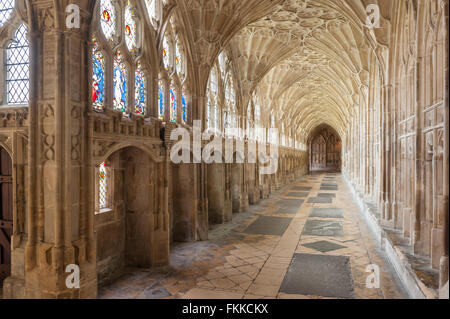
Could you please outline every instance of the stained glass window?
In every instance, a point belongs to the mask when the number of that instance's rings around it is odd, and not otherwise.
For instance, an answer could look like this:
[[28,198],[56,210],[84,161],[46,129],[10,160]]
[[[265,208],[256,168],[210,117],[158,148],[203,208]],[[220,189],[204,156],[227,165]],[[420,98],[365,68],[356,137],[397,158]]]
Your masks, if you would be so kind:
[[135,49],[137,44],[136,41],[136,23],[134,15],[134,10],[128,0],[127,8],[126,6],[125,13],[125,39],[127,47],[130,52],[133,52]]
[[218,83],[217,82],[217,78],[216,73],[214,68],[211,72],[210,77],[210,88],[211,92],[215,95],[217,92]]
[[28,30],[26,24],[21,24],[15,33],[14,39],[8,46],[6,50],[6,61],[5,65],[6,73],[6,98],[7,104],[24,104],[28,103],[29,95],[29,46],[27,36]]
[[107,204],[108,186],[107,188],[108,179],[106,165],[105,161],[104,163],[100,164],[99,169],[99,177],[98,175],[99,181],[99,197],[98,195],[99,203],[99,208],[101,209],[106,208],[108,203]]
[[184,95],[181,96],[182,104],[182,120],[185,122],[187,122],[187,107],[186,100],[184,96]]
[[163,120],[164,118],[164,86],[162,82],[162,81],[159,82],[158,93],[158,98],[159,110],[158,114],[160,119]]
[[4,23],[10,19],[8,18],[10,18],[14,8],[15,0],[2,0],[0,3],[0,27],[3,26]]
[[154,25],[154,21],[152,20],[157,20],[156,11],[156,1],[159,1],[157,0],[145,0],[148,16],[152,26]]
[[138,62],[138,65],[135,74],[135,112],[139,114],[145,114],[146,102],[146,86],[145,75],[142,69],[140,62]]
[[254,117],[255,123],[260,123],[261,115],[261,111],[259,103],[256,103],[255,106],[255,112]]
[[207,100],[207,112],[206,116],[207,128],[213,128],[213,107],[211,102],[211,98],[210,96]]
[[163,48],[162,53],[163,57],[163,61],[165,69],[168,70],[170,65],[170,48],[169,41],[167,37],[164,37],[163,44]]
[[177,41],[176,44],[176,62],[175,60],[176,66],[176,70],[181,81],[184,79],[184,61],[180,45],[179,41]]
[[215,123],[215,128],[218,130],[220,127],[220,110],[217,104],[217,101],[214,105],[214,109],[215,117],[214,115]]
[[100,5],[100,24],[104,35],[107,40],[113,41],[116,30],[116,14],[114,4],[115,0],[101,0]]
[[94,37],[92,40],[93,47],[92,50],[92,100],[93,108],[98,109],[104,109],[104,80],[105,60],[103,54],[98,49],[98,45],[97,41]]
[[170,91],[170,118],[172,122],[176,122],[177,118],[177,103],[174,89],[171,86]]
[[118,50],[114,58],[113,87],[114,96],[113,97],[114,108],[123,112],[126,112],[127,108],[127,69],[125,64],[122,60],[122,56],[120,50]]
[[226,69],[226,62],[227,58],[225,53],[226,52],[222,51],[219,56],[219,64],[222,75],[225,73]]

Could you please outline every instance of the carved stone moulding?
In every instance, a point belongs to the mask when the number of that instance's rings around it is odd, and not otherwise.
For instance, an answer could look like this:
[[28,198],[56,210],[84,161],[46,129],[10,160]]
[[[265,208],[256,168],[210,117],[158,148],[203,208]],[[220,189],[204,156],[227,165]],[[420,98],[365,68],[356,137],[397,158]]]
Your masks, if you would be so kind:
[[111,110],[106,110],[105,113],[99,113],[93,112],[94,130],[94,136],[97,134],[111,134],[117,136],[131,136],[138,137],[159,138],[159,134],[161,123],[157,118],[145,118],[141,116],[132,114],[128,117],[125,117],[122,112]]
[[5,127],[27,127],[28,125],[28,108],[2,108],[0,111],[0,128]]

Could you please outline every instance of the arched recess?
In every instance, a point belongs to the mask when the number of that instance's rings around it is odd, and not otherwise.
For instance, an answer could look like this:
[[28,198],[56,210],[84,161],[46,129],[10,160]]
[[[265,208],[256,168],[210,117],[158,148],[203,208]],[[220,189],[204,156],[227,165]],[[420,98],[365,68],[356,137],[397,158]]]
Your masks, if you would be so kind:
[[322,124],[312,131],[308,140],[310,158],[309,163],[310,171],[317,170],[341,170],[341,158],[342,142],[338,133],[330,126],[326,124]]
[[168,222],[164,210],[164,164],[155,162],[147,153],[135,147],[128,147],[116,151],[108,157],[102,165],[96,166],[95,193],[96,202],[95,207],[94,225],[97,242],[97,273],[99,286],[112,281],[125,272],[126,267],[149,267],[167,264],[169,248],[168,231]]
[[1,194],[0,199],[0,288],[5,279],[11,275],[11,238],[13,234],[13,194],[12,171],[12,161],[10,156],[4,148],[0,146],[0,190]]

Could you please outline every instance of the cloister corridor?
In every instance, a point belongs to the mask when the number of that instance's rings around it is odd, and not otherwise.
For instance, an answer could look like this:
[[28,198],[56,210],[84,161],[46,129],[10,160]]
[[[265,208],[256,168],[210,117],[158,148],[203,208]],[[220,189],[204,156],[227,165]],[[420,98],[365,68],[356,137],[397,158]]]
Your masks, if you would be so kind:
[[[327,298],[390,299],[407,298],[407,294],[394,271],[359,212],[354,199],[340,173],[328,172],[314,172],[301,178],[253,206],[246,212],[235,214],[231,223],[211,227],[208,241],[189,243],[177,243],[171,250],[169,266],[151,269],[129,269],[126,274],[115,282],[102,288],[99,292],[99,298],[170,299],[174,298],[195,299],[254,299],[271,298],[318,299]],[[366,281],[369,274],[365,269],[375,263],[380,269],[380,288],[367,288]]]
[[299,299],[334,299],[320,303],[334,303],[336,299],[449,299],[449,284],[449,0],[0,0],[0,318],[8,304],[30,299],[84,299],[102,303],[112,299],[172,299],[168,301],[146,301],[146,304],[176,304],[179,315],[184,302],[194,299],[292,299],[272,302],[280,307]]

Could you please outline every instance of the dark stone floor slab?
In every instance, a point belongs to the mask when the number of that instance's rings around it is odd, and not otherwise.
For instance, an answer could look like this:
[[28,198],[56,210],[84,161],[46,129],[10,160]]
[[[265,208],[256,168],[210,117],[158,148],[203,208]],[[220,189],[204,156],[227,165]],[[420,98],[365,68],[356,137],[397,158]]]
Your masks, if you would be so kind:
[[332,202],[332,197],[327,197],[321,196],[323,197],[313,197],[308,199],[308,203],[325,204],[331,204]]
[[338,185],[334,183],[323,183],[322,182],[321,187],[338,187]]
[[304,199],[280,199],[277,203],[280,207],[285,206],[291,207],[295,207],[299,208],[304,202]]
[[354,285],[351,273],[351,267],[349,257],[341,256],[332,256],[305,254],[294,254],[291,264],[280,288],[280,292],[290,294],[294,294],[341,298],[354,298]]
[[342,222],[338,221],[328,221],[320,220],[308,219],[302,231],[302,235],[319,236],[339,237],[343,237],[344,235]]
[[285,195],[285,196],[290,197],[295,197],[304,198],[308,196],[308,193],[304,192],[290,192]]
[[296,214],[299,209],[299,207],[293,206],[281,206],[283,207],[279,207],[277,211],[273,212],[276,214]]
[[312,189],[312,187],[296,186],[295,186],[291,188],[291,190],[296,191],[311,191]]
[[331,197],[335,198],[336,196],[336,194],[334,193],[318,193],[318,195],[316,196],[321,197]]
[[336,191],[339,189],[336,187],[320,187],[320,190],[323,191]]
[[282,236],[286,230],[293,218],[278,217],[268,216],[261,216],[250,225],[247,228],[244,232],[250,234],[273,235],[278,236]]
[[326,218],[344,218],[343,213],[341,209],[331,208],[313,208],[311,213],[309,217]]
[[339,245],[332,242],[326,241],[317,241],[317,242],[305,244],[303,245],[302,246],[316,250],[320,252],[325,253],[341,249],[346,248],[345,246]]

